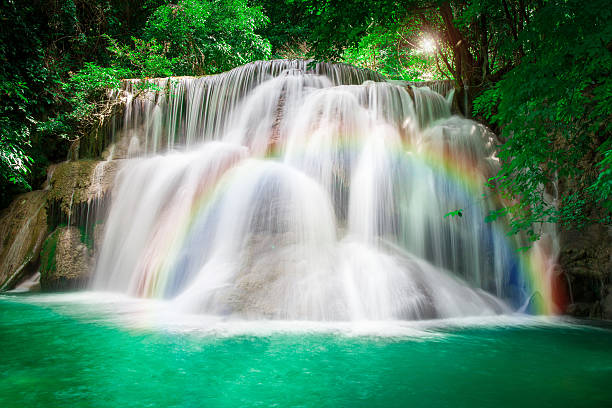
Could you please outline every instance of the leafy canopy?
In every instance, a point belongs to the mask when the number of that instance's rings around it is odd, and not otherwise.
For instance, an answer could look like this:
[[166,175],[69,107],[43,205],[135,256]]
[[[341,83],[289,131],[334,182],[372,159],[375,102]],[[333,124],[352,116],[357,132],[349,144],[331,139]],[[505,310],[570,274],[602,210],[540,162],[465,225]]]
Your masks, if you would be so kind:
[[[503,162],[502,170],[492,182],[509,199],[515,200],[513,205],[507,208],[515,231],[526,230],[536,239],[539,232],[531,229],[535,222],[558,222],[567,226],[579,226],[588,222],[609,222],[610,196],[612,182],[610,133],[612,129],[612,12],[608,0],[592,0],[587,7],[581,0],[550,0],[531,17],[531,23],[521,32],[513,53],[520,48],[524,54],[520,62],[498,82],[494,84],[475,101],[475,110],[502,129],[501,136],[505,141],[499,155]],[[560,202],[556,202],[546,197],[561,190]],[[592,166],[598,157],[602,158],[598,166]],[[608,209],[608,213],[597,210],[597,206]]]
[[194,75],[219,73],[254,60],[270,58],[270,42],[254,32],[269,21],[259,8],[249,7],[246,0],[225,0],[221,1],[195,0],[182,0],[175,4],[167,4],[159,7],[150,17],[144,30],[144,39],[163,46],[163,50],[172,63],[172,70],[175,75]]

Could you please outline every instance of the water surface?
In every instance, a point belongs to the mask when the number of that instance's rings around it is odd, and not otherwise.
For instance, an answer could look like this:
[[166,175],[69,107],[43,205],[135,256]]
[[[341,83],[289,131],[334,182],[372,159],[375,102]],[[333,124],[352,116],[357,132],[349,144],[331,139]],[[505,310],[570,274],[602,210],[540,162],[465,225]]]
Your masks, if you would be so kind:
[[555,319],[521,317],[477,318],[428,322],[399,322],[330,324],[226,321],[198,316],[171,315],[165,306],[90,293],[70,295],[0,295],[0,407],[236,407],[240,406],[365,407],[484,407],[605,407],[612,403],[612,331]]

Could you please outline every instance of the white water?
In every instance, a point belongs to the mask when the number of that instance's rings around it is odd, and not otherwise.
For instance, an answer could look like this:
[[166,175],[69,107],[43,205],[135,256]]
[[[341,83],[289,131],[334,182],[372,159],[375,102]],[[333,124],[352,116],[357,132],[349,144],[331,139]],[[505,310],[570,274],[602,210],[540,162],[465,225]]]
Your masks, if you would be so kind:
[[483,327],[483,328],[508,327],[560,327],[579,330],[583,325],[568,317],[532,316],[513,314],[412,321],[391,320],[334,322],[294,320],[268,320],[264,319],[252,320],[197,314],[190,314],[176,309],[173,301],[132,298],[124,295],[101,292],[73,292],[69,293],[39,294],[32,296],[22,295],[18,297],[0,294],[0,301],[27,303],[47,308],[80,321],[94,321],[100,325],[109,325],[123,327],[129,330],[150,331],[198,336],[212,336],[220,338],[245,335],[264,336],[282,333],[307,335],[312,334],[331,334],[346,337],[357,337],[370,336],[378,338],[399,338],[406,340],[442,339],[452,335],[455,329]]
[[[171,299],[172,307],[185,312],[258,319],[313,320],[405,320],[497,314],[511,311],[507,301],[521,301],[528,296],[510,273],[517,267],[514,253],[495,224],[484,224],[484,215],[493,205],[480,188],[498,167],[493,155],[494,136],[474,122],[450,115],[450,107],[443,97],[427,89],[413,88],[414,101],[404,87],[380,81],[377,76],[345,66],[319,65],[315,71],[307,71],[305,63],[276,61],[249,65],[215,77],[179,79],[168,94],[159,92],[136,96],[136,82],[127,86],[128,104],[120,137],[129,140],[130,157],[118,176],[92,287],[98,290],[112,290],[139,296]],[[444,213],[462,208],[464,217],[444,218]],[[162,80],[156,83],[163,87],[174,81]]]

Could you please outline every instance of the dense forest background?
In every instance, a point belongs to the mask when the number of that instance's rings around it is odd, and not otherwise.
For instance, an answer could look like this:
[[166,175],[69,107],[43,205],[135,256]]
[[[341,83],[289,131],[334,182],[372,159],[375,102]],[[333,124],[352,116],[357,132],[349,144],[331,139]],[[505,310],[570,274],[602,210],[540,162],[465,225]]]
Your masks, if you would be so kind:
[[[48,164],[65,160],[72,142],[95,133],[113,111],[105,101],[106,89],[120,87],[123,78],[216,74],[255,60],[278,58],[305,58],[349,63],[381,72],[390,79],[416,80],[449,79],[454,83],[460,111],[488,125],[499,135],[502,170],[489,184],[514,203],[491,214],[489,218],[508,217],[514,232],[523,231],[535,241],[540,233],[533,226],[540,222],[555,222],[572,228],[594,223],[610,224],[612,180],[612,23],[612,9],[608,0],[475,0],[471,1],[381,0],[137,0],[1,0],[0,24],[0,207],[5,207],[16,194],[42,186]],[[554,190],[560,201],[556,204],[544,196]]]

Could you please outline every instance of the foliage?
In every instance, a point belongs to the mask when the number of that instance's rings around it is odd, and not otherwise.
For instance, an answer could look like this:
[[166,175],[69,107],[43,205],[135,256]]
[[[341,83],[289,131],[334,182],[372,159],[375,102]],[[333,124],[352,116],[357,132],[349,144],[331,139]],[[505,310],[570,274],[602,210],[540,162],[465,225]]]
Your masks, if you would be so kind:
[[156,42],[163,45],[163,49],[171,60],[174,73],[178,75],[195,75],[219,73],[251,61],[270,58],[270,43],[255,31],[269,21],[259,8],[247,6],[247,0],[226,0],[220,1],[198,0],[182,0],[175,4],[162,5],[152,14],[145,27],[144,34],[145,40]]
[[[519,33],[527,22],[539,0],[524,0],[513,2],[510,7],[501,7],[507,0],[448,1],[426,0],[374,0],[366,2],[355,0],[257,0],[271,20],[271,24],[262,32],[271,39],[274,53],[278,55],[292,44],[307,44],[308,57],[325,60],[340,60],[344,58],[359,64],[376,65],[391,73],[392,77],[415,77],[423,71],[431,77],[435,71],[439,77],[451,74],[458,86],[477,87],[497,73],[503,74],[519,57],[502,51],[513,46],[515,39],[507,33]],[[418,41],[423,36],[431,37],[436,43],[435,58],[424,57],[413,51],[419,48]],[[370,64],[374,57],[382,57],[382,63]]]
[[[268,1],[257,1],[271,17],[271,32],[276,53],[282,43],[305,43],[310,56],[320,59],[344,59],[351,63],[379,70],[393,78],[412,78],[423,75],[424,70],[412,70],[421,63],[411,50],[403,54],[403,43],[415,45],[414,39],[425,33],[437,41],[436,68],[451,75],[456,84],[459,108],[469,116],[472,112],[470,100],[485,91],[475,102],[474,111],[495,128],[505,142],[499,154],[503,164],[501,172],[491,183],[511,204],[492,213],[488,219],[509,216],[514,232],[525,231],[532,240],[539,237],[533,223],[558,222],[566,226],[578,226],[592,222],[609,222],[611,181],[610,124],[612,48],[609,1],[599,0],[587,3],[576,0],[499,0],[447,1],[421,0],[397,2],[391,0],[367,2],[347,1],[285,0],[281,6]],[[281,28],[292,35],[283,37],[279,32]]]
[[31,136],[30,129],[34,120],[34,115],[42,111],[51,98],[45,88],[52,88],[56,78],[52,73],[45,69],[43,53],[38,39],[29,35],[32,23],[41,17],[32,5],[27,4],[19,8],[11,1],[3,0],[0,10],[0,21],[4,27],[0,31],[0,179],[0,205],[6,205],[12,194],[29,189],[30,185],[28,177],[31,173]]
[[14,194],[39,186],[46,179],[45,168],[49,162],[65,159],[68,146],[61,135],[69,132],[64,128],[56,134],[37,130],[41,123],[65,108],[65,80],[74,72],[83,67],[84,59],[108,62],[108,53],[104,46],[103,33],[123,39],[127,35],[134,32],[134,27],[124,21],[140,22],[147,13],[142,7],[134,7],[141,2],[133,0],[108,0],[104,1],[82,0],[36,0],[28,1],[2,0],[0,12],[0,101],[0,207],[5,206]]
[[29,145],[29,130],[27,126],[12,122],[3,116],[0,120],[0,182],[14,184],[26,188],[30,188],[29,184],[26,177],[30,171],[29,166],[32,160],[27,154],[25,150]]
[[83,68],[71,75],[62,85],[62,92],[57,99],[65,108],[57,115],[39,124],[37,130],[43,134],[74,140],[92,133],[114,112],[113,102],[107,98],[108,90],[119,90],[123,78],[142,78],[213,73],[227,70],[256,58],[266,58],[270,45],[252,31],[265,22],[265,18],[258,9],[248,7],[244,0],[207,1],[183,0],[176,5],[170,4],[159,6],[151,15],[144,28],[145,40],[132,36],[129,43],[121,42],[105,34],[100,36],[107,44],[107,67],[93,62],[85,62]]
[[269,42],[254,32],[267,21],[260,9],[249,6],[246,0],[185,0],[173,5],[169,0],[37,0],[29,1],[1,0],[0,13],[0,101],[0,207],[4,207],[14,194],[40,185],[45,178],[47,163],[66,159],[70,142],[90,132],[113,109],[104,98],[108,88],[118,88],[121,79],[190,74],[216,73],[253,60],[269,57]]
[[112,112],[113,107],[106,95],[111,90],[118,90],[121,85],[121,79],[129,76],[130,71],[126,69],[113,67],[105,68],[92,63],[85,63],[85,67],[71,76],[63,85],[65,97],[63,101],[70,108],[47,120],[39,123],[37,129],[43,135],[55,135],[70,140],[74,140],[85,135],[99,126]]
[[463,215],[463,209],[459,209],[446,213],[444,216],[444,218],[446,218],[450,216],[452,218],[456,216],[458,217],[462,217]]
[[[475,110],[502,129],[502,139],[506,140],[499,154],[504,166],[493,182],[506,198],[515,202],[508,209],[514,231],[524,230],[534,237],[539,235],[531,226],[540,222],[558,222],[566,226],[579,226],[588,222],[609,222],[609,214],[596,209],[597,205],[610,209],[611,173],[610,133],[612,127],[612,27],[609,23],[612,13],[606,0],[593,0],[587,8],[580,0],[550,0],[531,17],[531,21],[519,35],[519,41],[509,53],[520,52],[524,55],[516,66],[475,101]],[[546,196],[556,188],[563,193],[557,204]],[[601,157],[599,167],[595,170],[592,165],[598,149]]]
[[356,46],[347,48],[343,56],[344,61],[360,67],[380,72],[388,78],[411,81],[448,79],[450,74],[447,69],[436,64],[435,49],[427,50],[422,48],[424,41],[434,41],[420,31],[420,25],[409,20],[402,23],[398,22],[388,27],[377,26],[369,29],[367,34],[362,38]]
[[108,36],[111,45],[107,48],[111,52],[112,66],[115,70],[114,74],[116,78],[127,78],[166,77],[174,75],[173,66],[175,61],[167,58],[162,46],[154,39],[145,41],[132,36],[133,48],[126,44],[122,44]]
[[264,12],[270,19],[270,24],[259,30],[261,34],[270,39],[275,56],[279,56],[279,52],[295,44],[308,43],[308,52],[306,56],[322,60],[340,61],[347,47],[355,47],[366,34],[368,29],[377,25],[382,26],[396,21],[403,15],[407,5],[416,1],[382,0],[371,0],[366,2],[359,0],[255,0],[254,3],[261,7]]

